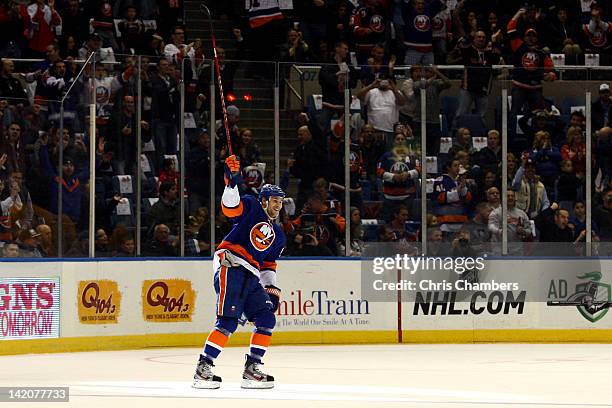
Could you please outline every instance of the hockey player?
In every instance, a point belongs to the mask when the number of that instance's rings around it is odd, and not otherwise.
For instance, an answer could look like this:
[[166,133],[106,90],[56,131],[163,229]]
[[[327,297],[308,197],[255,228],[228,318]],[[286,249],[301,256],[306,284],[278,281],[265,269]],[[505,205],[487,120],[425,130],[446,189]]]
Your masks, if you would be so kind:
[[244,314],[255,326],[250,343],[250,353],[246,355],[246,361],[243,374],[242,388],[273,388],[275,378],[260,371],[261,360],[270,344],[272,331],[275,326],[275,311],[277,310],[281,291],[276,285],[276,260],[284,249],[286,238],[280,226],[274,222],[281,211],[285,194],[279,186],[267,184],[262,186],[258,199],[252,196],[240,196],[237,185],[240,177],[240,163],[237,157],[233,155],[225,159],[225,176],[226,186],[222,196],[222,212],[234,222],[233,228],[218,247],[213,259],[214,277],[214,285],[217,296],[216,309],[217,319],[214,328],[207,338],[194,375],[193,388],[220,388],[221,378],[212,373],[213,363],[222,350],[231,334],[236,330],[239,318]]

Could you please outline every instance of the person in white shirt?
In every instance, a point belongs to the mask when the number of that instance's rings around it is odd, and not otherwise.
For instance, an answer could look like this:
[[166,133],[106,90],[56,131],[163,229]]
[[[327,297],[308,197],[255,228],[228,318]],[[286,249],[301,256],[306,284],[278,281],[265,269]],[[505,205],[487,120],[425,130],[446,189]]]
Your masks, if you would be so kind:
[[369,85],[361,89],[356,95],[363,101],[367,108],[368,124],[372,125],[376,130],[381,131],[393,137],[393,132],[394,124],[399,121],[399,107],[405,103],[406,99],[398,89],[394,81],[383,76],[381,76]]
[[[508,242],[513,243],[522,242],[528,240],[533,233],[531,223],[526,213],[516,206],[515,192],[512,190],[507,190],[507,228]],[[488,226],[491,233],[491,242],[502,242],[502,207],[500,206],[492,211],[489,216]],[[516,253],[520,246],[514,245],[512,252]]]
[[111,47],[102,48],[102,39],[98,33],[94,32],[89,35],[87,40],[78,51],[78,58],[81,60],[86,60],[91,52],[96,52],[95,62],[112,63],[116,62],[114,51]]
[[423,75],[422,67],[419,65],[414,65],[410,67],[409,78],[402,83],[400,87],[400,91],[405,98],[406,102],[400,109],[401,121],[408,123],[412,126],[414,121],[420,113],[416,111],[417,105],[415,90],[419,85]]
[[184,58],[188,58],[192,60],[195,56],[195,50],[199,45],[194,42],[188,44],[184,44],[185,36],[185,29],[181,26],[175,26],[171,38],[171,42],[166,45],[164,49],[164,55],[171,64],[180,64]]

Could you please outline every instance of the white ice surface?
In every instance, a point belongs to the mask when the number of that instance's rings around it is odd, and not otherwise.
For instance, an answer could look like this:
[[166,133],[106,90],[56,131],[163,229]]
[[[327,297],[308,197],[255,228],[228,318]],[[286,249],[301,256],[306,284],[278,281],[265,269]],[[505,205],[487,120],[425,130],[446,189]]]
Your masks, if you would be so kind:
[[[352,407],[513,408],[537,408],[612,407],[612,345],[475,344],[471,345],[377,345],[355,346],[272,346],[266,356],[264,370],[276,377],[276,387],[271,390],[241,390],[240,383],[245,348],[227,348],[217,361],[215,371],[224,381],[220,390],[197,390],[189,387],[200,349],[176,348],[166,349],[8,356],[0,357],[0,386],[70,386],[70,404],[55,403],[55,407],[99,407],[112,408],[235,407]],[[2,406],[41,407],[49,404],[18,403]]]

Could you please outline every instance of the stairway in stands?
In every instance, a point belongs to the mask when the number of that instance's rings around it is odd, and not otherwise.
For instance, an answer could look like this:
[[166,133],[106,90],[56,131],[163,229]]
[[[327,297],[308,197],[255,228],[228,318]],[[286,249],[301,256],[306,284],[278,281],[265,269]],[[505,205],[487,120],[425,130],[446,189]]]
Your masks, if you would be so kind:
[[[272,169],[272,165],[274,161],[274,104],[273,81],[259,78],[253,78],[251,65],[247,63],[241,63],[236,73],[234,84],[237,100],[233,103],[241,109],[241,117],[240,126],[251,129],[255,140],[262,152],[262,160],[268,164],[268,169]],[[187,37],[187,43],[197,38],[201,38],[205,46],[205,53],[207,57],[212,56],[212,46],[210,32],[210,25],[206,17],[200,10],[201,1],[185,0],[185,18]],[[280,128],[281,170],[285,169],[287,157],[293,152],[296,143],[295,118],[297,113],[281,110],[280,118]],[[227,60],[244,60],[245,56],[237,55],[236,40],[232,30],[234,28],[232,23],[226,20],[214,19],[213,23],[218,47],[225,48]],[[248,94],[253,97],[253,101],[244,101],[241,96]],[[265,66],[268,72],[274,70],[274,64],[269,63]]]

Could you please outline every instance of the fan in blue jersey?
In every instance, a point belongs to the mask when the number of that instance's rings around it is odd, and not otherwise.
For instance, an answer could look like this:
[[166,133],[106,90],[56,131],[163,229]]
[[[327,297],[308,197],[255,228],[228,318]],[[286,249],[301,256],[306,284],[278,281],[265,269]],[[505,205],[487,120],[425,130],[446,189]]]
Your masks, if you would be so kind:
[[465,176],[467,172],[459,163],[458,159],[454,159],[447,163],[447,172],[434,180],[433,192],[432,197],[434,199],[433,214],[436,215],[441,230],[449,235],[460,230],[468,220],[469,205],[472,201],[473,195],[470,189],[471,184],[467,182]]
[[193,388],[220,388],[221,378],[212,373],[213,363],[238,325],[238,320],[244,314],[248,320],[254,324],[255,328],[251,337],[250,352],[246,357],[242,384],[242,388],[273,388],[275,378],[260,371],[261,360],[270,344],[271,336],[276,323],[274,312],[277,310],[281,291],[276,285],[276,261],[285,247],[286,239],[281,227],[275,221],[281,211],[285,194],[280,187],[268,184],[263,185],[257,199],[253,196],[240,196],[237,186],[240,182],[240,163],[237,157],[233,155],[225,159],[225,176],[226,186],[222,196],[222,211],[234,223],[233,227],[218,247],[213,257],[214,285],[217,296],[216,311],[217,318],[215,326],[207,338],[194,375]]

